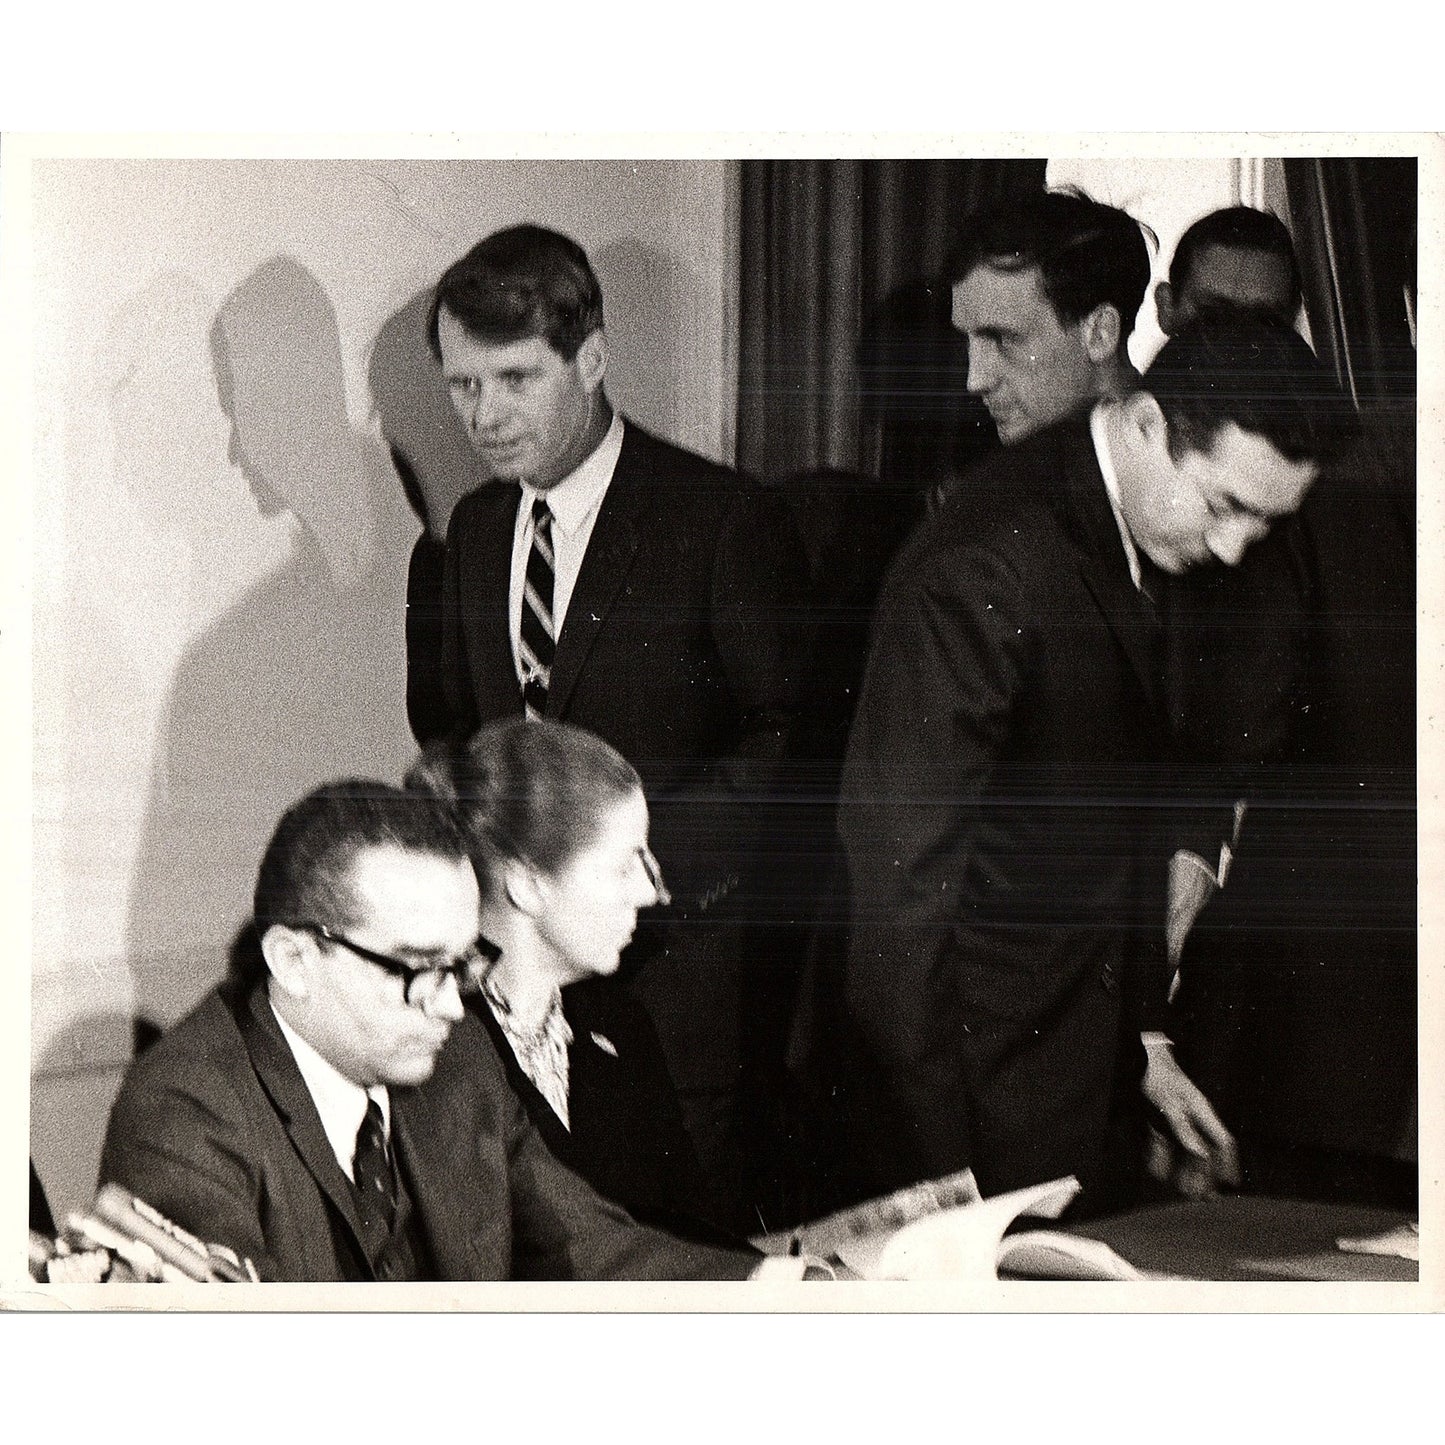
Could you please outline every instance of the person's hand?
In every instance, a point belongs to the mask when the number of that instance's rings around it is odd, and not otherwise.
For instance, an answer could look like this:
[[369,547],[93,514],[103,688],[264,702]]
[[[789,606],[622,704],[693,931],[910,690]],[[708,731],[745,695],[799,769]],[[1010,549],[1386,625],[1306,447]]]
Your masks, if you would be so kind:
[[1203,1198],[1219,1193],[1222,1188],[1237,1187],[1241,1182],[1237,1144],[1201,1090],[1190,1080],[1174,1058],[1170,1041],[1162,1034],[1143,1035],[1147,1064],[1141,1088],[1145,1098],[1168,1127],[1169,1136],[1151,1123],[1145,1161],[1151,1177],[1168,1184],[1186,1198]]

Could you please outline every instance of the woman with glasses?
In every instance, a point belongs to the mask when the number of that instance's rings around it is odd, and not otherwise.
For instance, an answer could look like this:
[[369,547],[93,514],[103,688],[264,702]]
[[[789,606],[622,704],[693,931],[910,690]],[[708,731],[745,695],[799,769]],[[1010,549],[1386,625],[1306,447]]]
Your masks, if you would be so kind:
[[648,846],[648,809],[638,774],[613,748],[589,732],[557,722],[519,717],[486,727],[463,744],[433,744],[408,774],[407,785],[452,803],[465,830],[482,897],[482,933],[496,959],[483,965],[467,1002],[490,1033],[517,1094],[555,1156],[641,1220],[698,1236],[710,1237],[708,1193],[652,1025],[638,1003],[613,979],[642,909],[669,900],[659,867]]

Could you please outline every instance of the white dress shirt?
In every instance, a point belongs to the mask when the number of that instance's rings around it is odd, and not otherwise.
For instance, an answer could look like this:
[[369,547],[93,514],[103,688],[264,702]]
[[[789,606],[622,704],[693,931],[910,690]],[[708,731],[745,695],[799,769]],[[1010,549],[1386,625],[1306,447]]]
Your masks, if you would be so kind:
[[1106,416],[1109,403],[1099,403],[1092,411],[1090,421],[1092,439],[1110,505],[1124,548],[1132,580],[1137,590],[1142,590],[1142,575],[1137,547],[1125,521],[1120,506],[1118,480],[1108,443],[1106,424]]
[[379,1084],[367,1089],[346,1078],[311,1045],[299,1036],[277,1013],[277,1021],[319,1114],[325,1133],[343,1173],[354,1182],[353,1164],[357,1133],[365,1117],[369,1099],[375,1099],[381,1110],[384,1134],[388,1141],[390,1136],[389,1096],[385,1086]]
[[543,492],[524,482],[515,525],[509,591],[509,630],[516,673],[520,684],[523,680],[520,646],[521,619],[527,567],[534,532],[533,505],[538,496],[544,497],[554,517],[551,532],[554,557],[553,636],[560,639],[572,594],[600,508],[615,471],[625,429],[621,414],[614,413],[609,429],[596,449],[570,474]]

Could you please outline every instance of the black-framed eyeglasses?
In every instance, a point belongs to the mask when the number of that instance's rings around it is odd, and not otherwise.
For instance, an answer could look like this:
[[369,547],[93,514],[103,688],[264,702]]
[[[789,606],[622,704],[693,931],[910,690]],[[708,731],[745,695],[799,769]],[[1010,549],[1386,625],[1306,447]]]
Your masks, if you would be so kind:
[[365,947],[321,924],[305,923],[294,925],[347,950],[364,960],[403,980],[403,999],[409,1006],[422,1007],[436,998],[448,978],[454,980],[461,995],[478,990],[486,973],[500,957],[502,950],[482,935],[460,956],[445,964],[417,966]]

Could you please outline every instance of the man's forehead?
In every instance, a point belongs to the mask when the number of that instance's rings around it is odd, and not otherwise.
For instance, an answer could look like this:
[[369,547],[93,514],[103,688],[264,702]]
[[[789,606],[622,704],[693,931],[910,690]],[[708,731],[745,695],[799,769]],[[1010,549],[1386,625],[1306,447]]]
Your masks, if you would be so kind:
[[1289,321],[1293,320],[1293,299],[1290,273],[1284,258],[1259,249],[1212,244],[1203,248],[1191,265],[1185,285],[1186,301],[1195,308],[1220,303],[1272,311]]
[[510,341],[491,341],[473,336],[444,306],[438,316],[438,336],[444,364],[465,366],[474,369],[499,370],[565,364],[560,356],[543,336],[532,336]]
[[957,329],[971,331],[994,329],[1025,330],[1051,321],[1059,326],[1058,318],[1044,291],[1042,273],[1038,266],[1032,265],[1011,269],[985,262],[976,266],[954,284],[952,296],[952,321]]
[[370,925],[398,934],[399,938],[420,948],[445,947],[455,942],[452,934],[472,932],[478,905],[475,876],[468,859],[381,844],[365,846],[354,855],[346,880],[361,926]]

